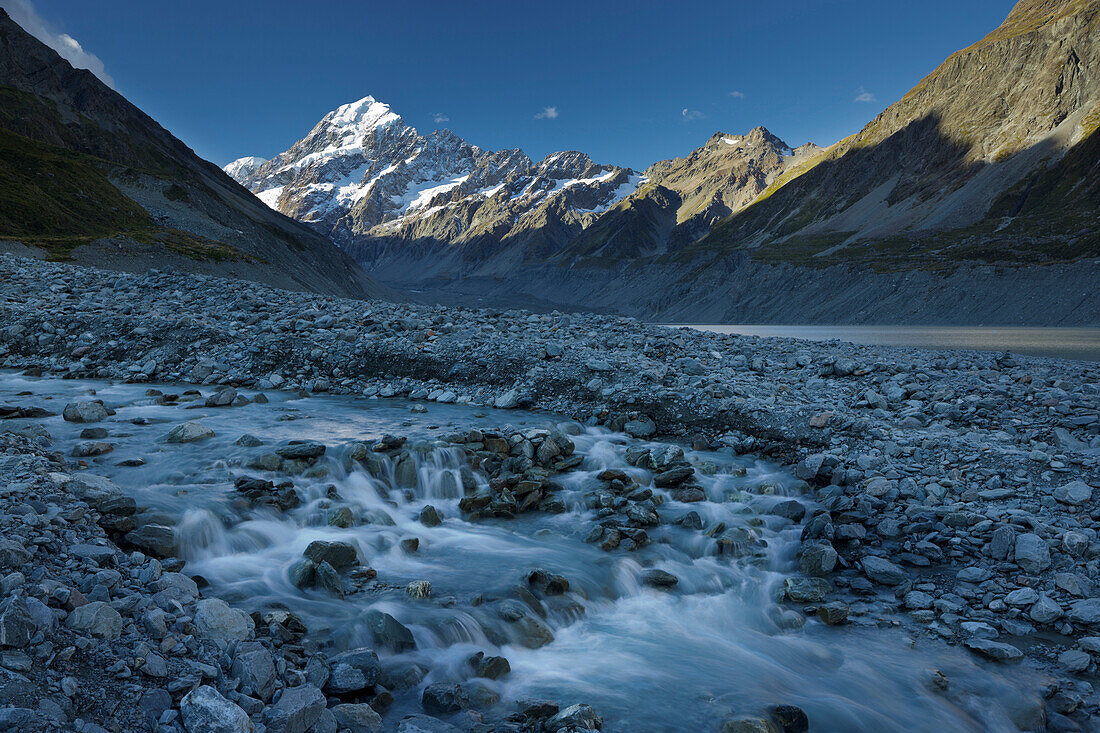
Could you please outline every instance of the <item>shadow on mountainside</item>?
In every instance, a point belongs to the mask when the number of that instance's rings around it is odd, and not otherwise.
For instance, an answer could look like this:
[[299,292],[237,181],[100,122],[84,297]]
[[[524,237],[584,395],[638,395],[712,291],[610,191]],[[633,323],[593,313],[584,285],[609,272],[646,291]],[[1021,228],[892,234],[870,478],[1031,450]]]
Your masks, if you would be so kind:
[[854,147],[827,155],[825,160],[716,226],[709,235],[683,251],[678,260],[750,249],[758,260],[802,264],[869,264],[883,268],[933,267],[961,261],[1007,262],[1021,264],[1071,260],[1100,255],[1100,136],[1094,131],[1062,155],[1049,138],[994,163],[974,158],[972,146],[943,133],[941,121],[934,113],[912,122],[875,145]]

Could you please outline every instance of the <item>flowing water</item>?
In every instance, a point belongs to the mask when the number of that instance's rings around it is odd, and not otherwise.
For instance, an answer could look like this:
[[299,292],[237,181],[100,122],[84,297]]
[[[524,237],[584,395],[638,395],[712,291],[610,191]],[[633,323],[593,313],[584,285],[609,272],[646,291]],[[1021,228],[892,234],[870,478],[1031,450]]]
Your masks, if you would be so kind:
[[[506,656],[513,671],[500,681],[480,680],[502,700],[489,717],[518,699],[545,698],[564,704],[587,702],[606,718],[605,731],[717,731],[724,716],[757,712],[771,704],[795,704],[806,710],[815,731],[1016,731],[1011,718],[1034,706],[1044,677],[1027,666],[999,667],[943,643],[868,622],[830,628],[774,601],[785,574],[794,573],[800,526],[761,512],[790,493],[796,482],[784,469],[761,459],[688,451],[690,461],[713,464],[714,473],[699,476],[709,500],[686,506],[666,497],[652,544],[636,552],[606,552],[584,541],[596,515],[584,505],[585,480],[606,468],[620,468],[646,485],[650,474],[623,461],[626,447],[639,442],[601,429],[571,426],[583,465],[562,477],[565,514],[525,513],[512,520],[464,521],[458,508],[464,453],[434,439],[438,434],[476,426],[550,427],[553,416],[431,403],[426,414],[410,414],[412,402],[268,393],[272,403],[226,408],[159,406],[144,394],[149,385],[30,378],[0,373],[0,404],[34,404],[59,412],[66,402],[94,395],[118,412],[105,423],[116,450],[89,462],[135,497],[176,523],[188,571],[209,581],[208,594],[219,595],[249,611],[284,606],[305,620],[312,638],[339,648],[374,644],[365,619],[371,609],[387,612],[411,629],[417,648],[401,654],[379,650],[387,668],[418,665],[426,676],[395,692],[395,709],[385,716],[391,728],[404,712],[418,712],[419,689],[432,682],[465,680],[473,675],[465,660],[478,651]],[[294,438],[326,443],[325,477],[293,479],[303,503],[286,513],[243,507],[233,493],[234,476],[264,474],[241,467],[250,457]],[[351,540],[379,580],[343,598],[292,586],[287,571],[311,540]],[[353,441],[379,438],[384,433],[407,435],[417,448],[417,487],[396,491],[389,463],[373,476],[346,456]],[[530,633],[501,618],[502,599],[518,599],[516,590],[536,567],[566,576],[570,592],[533,602],[536,627],[552,630],[553,642],[530,649]],[[739,557],[713,555],[714,539],[667,521],[696,510],[710,527],[719,522],[744,530],[746,545]],[[198,443],[177,445],[164,442],[172,425],[200,418],[217,436]],[[54,417],[40,420],[67,453],[82,428]],[[673,592],[656,591],[638,580],[646,568],[661,568],[680,578]],[[327,526],[328,511],[343,505],[368,522],[346,529]],[[441,527],[424,527],[417,518],[428,503],[446,517]],[[406,583],[429,580],[433,597],[420,600],[405,595]],[[244,432],[262,439],[263,449],[234,445]],[[929,683],[937,669],[951,681],[945,692]],[[405,552],[400,540],[419,537],[419,551]],[[146,465],[126,468],[119,461],[141,457]],[[0,429],[32,421],[7,420]]]

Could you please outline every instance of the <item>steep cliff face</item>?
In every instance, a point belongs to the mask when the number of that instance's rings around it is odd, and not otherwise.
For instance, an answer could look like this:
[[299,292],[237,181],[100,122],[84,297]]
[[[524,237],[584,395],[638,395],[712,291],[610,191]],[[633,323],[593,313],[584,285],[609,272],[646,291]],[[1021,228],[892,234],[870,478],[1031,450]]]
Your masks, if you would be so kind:
[[771,184],[753,206],[721,223],[697,248],[702,252],[757,247],[759,258],[794,262],[869,262],[881,267],[903,267],[972,259],[1037,262],[1100,254],[1100,226],[1095,132],[1100,123],[1100,4],[1094,0],[1024,0],[1017,4],[1001,26],[973,45],[952,55],[900,100],[851,137]]
[[195,271],[259,280],[283,287],[358,297],[396,295],[373,281],[343,252],[302,225],[261,205],[218,167],[197,157],[189,148],[89,72],[76,69],[22,29],[0,9],[0,237],[6,250],[120,269],[138,269],[167,265]]

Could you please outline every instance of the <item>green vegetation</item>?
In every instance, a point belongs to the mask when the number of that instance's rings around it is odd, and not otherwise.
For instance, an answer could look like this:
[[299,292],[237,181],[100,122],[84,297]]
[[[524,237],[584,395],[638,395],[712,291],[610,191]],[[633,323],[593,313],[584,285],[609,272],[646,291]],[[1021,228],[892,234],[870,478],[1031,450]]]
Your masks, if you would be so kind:
[[153,221],[144,209],[122,194],[108,179],[105,164],[93,158],[0,129],[0,237],[9,239],[98,237],[153,226]]
[[[49,259],[67,260],[75,248],[102,238],[128,238],[144,244],[158,244],[187,257],[217,261],[248,259],[242,252],[226,244],[185,232],[159,226],[142,207],[121,193],[109,180],[110,165],[99,159],[26,137],[0,127],[0,239],[13,240],[45,250]],[[185,197],[188,192],[176,183],[167,190],[178,189]]]
[[[120,134],[116,131],[104,129],[89,119],[69,110],[63,116],[53,101],[12,87],[0,86],[0,127],[29,139],[90,156],[110,164],[166,179],[191,180],[195,175],[157,146],[156,142],[136,128],[128,134]],[[139,120],[127,120],[136,124]]]
[[[143,175],[173,179],[163,192],[166,199],[190,203],[188,188],[178,182],[185,171],[150,142],[109,133],[86,119],[67,126],[53,102],[19,90],[0,86],[0,239],[18,241],[45,251],[50,260],[69,260],[74,249],[103,238],[128,239],[141,244],[160,246],[189,258],[207,260],[254,260],[232,246],[187,232],[161,226],[142,207],[121,192],[110,179],[138,182]],[[141,168],[118,161],[141,161]],[[108,158],[82,151],[102,151]]]

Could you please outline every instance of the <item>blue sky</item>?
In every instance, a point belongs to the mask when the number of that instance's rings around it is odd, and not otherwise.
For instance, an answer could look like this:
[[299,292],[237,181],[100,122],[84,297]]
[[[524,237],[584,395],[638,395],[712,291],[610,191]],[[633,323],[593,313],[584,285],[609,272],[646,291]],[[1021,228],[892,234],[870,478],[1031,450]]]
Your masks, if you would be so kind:
[[202,155],[220,165],[242,155],[271,156],[286,149],[330,109],[369,94],[387,103],[422,133],[444,126],[485,149],[520,147],[536,159],[555,150],[579,149],[598,161],[643,168],[656,160],[686,154],[717,130],[737,133],[762,124],[793,146],[809,141],[825,145],[853,132],[902,95],[950,53],[971,43],[999,24],[1011,8],[1012,0],[787,0],[783,2],[612,1],[498,2],[345,2],[266,0],[193,0],[182,4],[145,0],[0,0],[1,6],[35,14],[43,30],[64,43],[130,99]]

